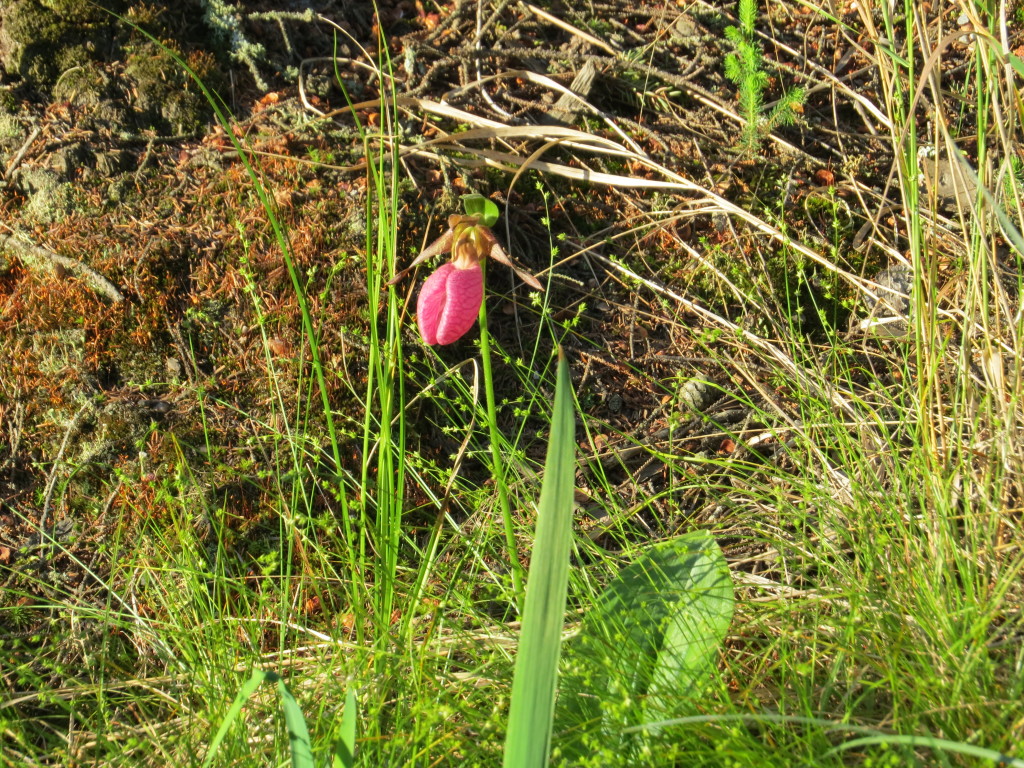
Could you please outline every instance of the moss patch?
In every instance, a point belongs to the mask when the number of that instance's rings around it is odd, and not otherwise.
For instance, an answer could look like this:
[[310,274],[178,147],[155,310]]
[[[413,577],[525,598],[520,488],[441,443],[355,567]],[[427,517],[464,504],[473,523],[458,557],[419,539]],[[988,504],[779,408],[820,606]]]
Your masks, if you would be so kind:
[[[74,67],[85,66],[94,58],[94,52],[109,47],[113,34],[112,23],[115,19],[92,3],[67,1],[42,3],[32,0],[20,0],[11,4],[6,13],[0,45],[0,59],[9,72],[15,72],[38,89],[47,92],[51,90],[62,73]],[[114,10],[122,10],[115,4]]]
[[72,212],[74,205],[74,190],[70,183],[61,181],[57,174],[48,169],[32,168],[24,171],[20,177],[22,187],[29,196],[23,211],[26,219],[35,223],[45,224],[59,222]]
[[[146,42],[130,55],[124,73],[134,82],[136,95],[135,105],[142,127],[154,127],[179,133],[193,132],[198,128],[205,111],[205,98],[188,88],[192,81],[176,62],[159,46],[152,42]],[[181,51],[174,51],[177,56]]]
[[[130,109],[118,111],[117,115],[136,124],[121,127],[129,132],[153,128],[162,132],[193,133],[210,117],[205,98],[171,55],[183,58],[198,75],[216,87],[217,64],[207,28],[192,21],[198,17],[198,7],[186,2],[170,9],[141,4],[113,3],[110,13],[90,3],[77,0],[15,0],[6,11],[0,35],[0,63],[37,93],[73,105],[98,109],[113,102],[126,102]],[[163,47],[151,41],[140,29],[162,41]],[[113,14],[122,14],[131,23],[125,23]],[[103,109],[105,119],[110,117],[110,109]]]

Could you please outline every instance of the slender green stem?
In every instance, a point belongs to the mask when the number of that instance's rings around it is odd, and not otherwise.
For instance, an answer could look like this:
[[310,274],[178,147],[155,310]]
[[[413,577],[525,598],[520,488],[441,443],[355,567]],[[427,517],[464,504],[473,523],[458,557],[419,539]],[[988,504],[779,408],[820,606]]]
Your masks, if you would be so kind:
[[[524,581],[523,568],[518,556],[514,525],[505,477],[505,466],[500,448],[501,436],[497,423],[496,408],[491,361],[490,341],[488,331],[486,301],[481,303],[479,318],[482,362],[492,462],[492,472],[497,490],[504,524],[507,551],[511,566],[512,580],[516,610],[520,611],[523,604],[524,590]],[[481,266],[486,275],[485,261]]]

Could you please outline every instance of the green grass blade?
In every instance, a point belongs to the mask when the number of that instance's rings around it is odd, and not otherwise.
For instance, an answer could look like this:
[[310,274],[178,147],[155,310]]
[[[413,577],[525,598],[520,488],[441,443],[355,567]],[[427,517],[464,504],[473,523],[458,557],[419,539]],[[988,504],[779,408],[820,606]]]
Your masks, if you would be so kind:
[[202,765],[205,768],[210,765],[231,726],[238,717],[245,703],[267,678],[268,673],[262,670],[255,670],[248,681],[242,685],[218,730],[211,742]]
[[220,727],[212,740],[202,765],[206,768],[210,765],[231,726],[238,718],[245,703],[264,682],[276,682],[282,699],[282,707],[289,736],[293,768],[315,768],[309,735],[301,709],[281,678],[275,673],[258,669],[240,688]]
[[357,734],[357,704],[354,690],[350,687],[346,694],[346,699],[340,726],[340,738],[335,747],[333,758],[333,768],[352,768],[355,764],[355,746]]
[[575,472],[575,420],[570,385],[568,365],[560,348],[551,435],[546,460],[537,520],[535,543],[526,589],[522,635],[516,661],[504,758],[504,768],[535,768],[547,764],[557,681],[557,670],[567,591]]
[[286,726],[288,731],[293,768],[315,768],[315,763],[313,758],[310,738],[302,711],[282,679],[278,678],[277,682],[282,701],[282,705]]
[[902,735],[880,735],[850,740],[839,745],[831,752],[835,752],[879,744],[894,745],[902,745],[914,748],[926,747],[933,750],[950,752],[969,756],[992,762],[997,765],[1012,766],[1016,768],[1024,768],[1024,760],[1003,754],[994,750],[970,744],[928,736]]

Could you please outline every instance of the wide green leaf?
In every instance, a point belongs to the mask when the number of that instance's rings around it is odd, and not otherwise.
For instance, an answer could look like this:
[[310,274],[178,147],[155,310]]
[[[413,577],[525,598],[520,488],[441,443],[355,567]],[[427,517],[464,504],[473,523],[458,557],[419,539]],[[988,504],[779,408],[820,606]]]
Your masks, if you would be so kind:
[[352,768],[355,764],[355,756],[357,729],[357,704],[355,691],[350,687],[346,694],[346,699],[340,725],[340,737],[335,745],[332,762],[333,768]]
[[277,680],[286,727],[288,732],[292,762],[292,768],[316,768],[312,753],[311,741],[301,709],[282,679],[278,678]]
[[595,747],[626,753],[643,734],[626,737],[622,729],[687,714],[705,689],[733,614],[733,593],[729,572],[719,547],[710,535],[700,530],[654,546],[616,576],[585,617],[580,633],[566,650],[566,673],[559,698],[558,727],[565,732],[563,756],[590,754]]

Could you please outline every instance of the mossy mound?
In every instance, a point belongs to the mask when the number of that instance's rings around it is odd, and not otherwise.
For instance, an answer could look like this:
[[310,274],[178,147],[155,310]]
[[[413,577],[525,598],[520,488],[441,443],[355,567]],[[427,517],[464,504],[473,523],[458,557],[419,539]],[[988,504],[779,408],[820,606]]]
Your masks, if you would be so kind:
[[61,181],[57,174],[46,168],[32,168],[20,174],[19,179],[21,188],[29,195],[24,211],[25,219],[38,224],[51,224],[62,220],[74,209],[74,190],[70,183]]
[[[96,59],[102,51],[109,50],[113,41],[116,18],[95,5],[81,0],[15,0],[7,9],[0,34],[0,61],[8,72],[18,75],[34,87],[45,93],[49,92],[63,73],[76,67],[81,67]],[[118,13],[124,10],[123,3],[111,3],[111,10]]]
[[0,32],[0,62],[7,71],[20,77],[24,87],[44,98],[85,108],[98,120],[128,132],[151,129],[164,133],[195,133],[211,114],[206,100],[177,59],[184,61],[204,82],[216,88],[219,70],[209,29],[194,20],[204,16],[198,1],[163,5],[108,3],[109,11],[83,0],[15,0],[6,12]]
[[203,120],[207,110],[206,100],[177,62],[172,59],[165,50],[155,43],[147,41],[130,54],[125,69],[125,74],[136,83],[136,96],[134,105],[143,127],[153,127],[178,133],[188,133],[196,131]]

